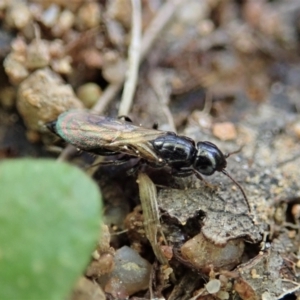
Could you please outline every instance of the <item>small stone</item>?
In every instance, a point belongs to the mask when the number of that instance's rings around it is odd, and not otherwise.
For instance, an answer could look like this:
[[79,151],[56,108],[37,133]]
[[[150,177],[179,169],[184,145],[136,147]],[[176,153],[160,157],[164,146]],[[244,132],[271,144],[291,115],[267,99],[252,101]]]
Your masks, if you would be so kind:
[[209,281],[205,286],[208,293],[213,294],[214,294],[220,291],[221,285],[221,284],[220,280],[216,279],[213,279]]
[[65,57],[58,59],[52,59],[51,64],[52,69],[58,73],[61,74],[68,75],[66,74],[71,74],[72,70],[73,70],[71,64],[72,60],[70,56],[65,56]]
[[105,294],[104,293],[97,283],[93,282],[85,277],[81,277],[78,281],[72,293],[71,297],[66,299],[75,300],[84,300],[82,299],[89,300],[96,300],[94,299],[101,300],[105,300],[106,298]]
[[101,19],[101,9],[100,5],[96,2],[86,2],[88,3],[82,5],[79,10],[77,14],[77,25],[80,30],[84,30],[94,28],[100,25]]
[[173,247],[165,245],[161,245],[160,247],[163,254],[167,259],[167,260],[171,260],[173,257]]
[[75,22],[75,17],[73,13],[70,10],[66,9],[60,13],[60,14],[57,21],[51,30],[54,35],[56,36],[60,36],[64,34],[66,32],[71,29]]
[[300,139],[300,121],[296,122],[293,126],[292,129],[294,133],[297,137],[298,138]]
[[11,52],[5,59],[3,64],[5,69],[6,74],[8,75],[9,79],[12,84],[17,85],[25,79],[29,74],[29,72],[25,65],[25,56],[19,54],[14,52]]
[[108,2],[107,11],[107,16],[110,18],[119,22],[126,28],[130,28],[131,24],[131,14],[132,10],[130,1],[128,0],[112,0]]
[[96,250],[92,253],[92,257],[94,260],[98,260],[100,257],[100,255],[98,251]]
[[221,290],[221,291],[218,292],[216,296],[217,296],[217,298],[221,300],[225,300],[229,299],[229,293],[226,291]]
[[10,86],[5,86],[7,87],[3,87],[0,91],[0,103],[3,107],[7,109],[11,109],[14,107],[15,103],[16,92],[14,88]]
[[98,243],[97,249],[100,254],[104,253],[109,252],[111,251],[110,242],[111,236],[108,225],[102,224],[101,227],[101,234]]
[[103,59],[103,67],[102,72],[103,76],[108,82],[117,83],[121,81],[122,81],[125,76],[127,65],[125,60],[119,56],[119,54],[115,51],[109,51],[104,54]]
[[56,119],[58,115],[67,110],[72,109],[79,109],[84,107],[76,96],[70,85],[64,83],[62,79],[55,73],[46,67],[45,69],[38,70],[33,73],[20,84],[17,95],[17,108],[25,123],[28,129],[34,131],[42,133],[48,131],[45,124]]
[[95,83],[87,83],[85,84],[84,84],[78,88],[77,93],[78,98],[82,101],[85,106],[85,107],[90,108],[94,105],[96,104],[102,93],[102,91],[100,87]]
[[110,41],[113,45],[117,45],[119,47],[124,46],[126,37],[126,34],[123,26],[118,22],[114,20],[107,18],[105,21],[106,28],[108,36]]
[[212,266],[217,269],[219,268],[226,269],[230,269],[234,267],[240,263],[241,259],[244,249],[244,242],[240,239],[231,240],[227,242],[225,246],[216,245],[205,238],[202,233],[201,233],[188,240],[181,248],[181,253],[184,259],[185,259],[198,269],[202,270],[204,272],[209,272]]
[[22,29],[32,21],[32,16],[27,4],[25,2],[21,1],[16,1],[11,5],[10,5],[5,15],[5,20],[7,24],[10,28],[16,28],[20,30]]
[[215,123],[213,126],[213,135],[223,141],[232,140],[236,139],[237,135],[237,132],[235,127],[233,123],[229,122],[224,122],[220,123]]
[[261,299],[264,300],[273,300],[274,298],[270,293],[266,291],[267,292],[265,292],[261,295]]
[[81,51],[82,62],[85,63],[88,68],[95,69],[102,69],[103,61],[103,57],[101,51],[100,51],[94,47],[90,47]]
[[251,271],[250,272],[253,279],[259,279],[260,277],[260,275],[258,274],[256,269],[251,269]]
[[37,132],[32,130],[28,130],[26,133],[26,136],[27,140],[31,142],[32,143],[36,143],[40,141],[40,136]]
[[194,24],[197,24],[209,15],[209,6],[208,2],[204,1],[199,1],[195,0],[197,1],[189,1],[189,5],[184,5],[177,11],[176,15],[178,19],[178,22],[189,25],[194,26]]
[[113,271],[115,263],[114,262],[114,257],[110,253],[106,253],[106,254],[101,255],[98,260],[95,260],[91,262],[86,271],[86,275],[89,277],[93,277],[97,278],[105,274],[111,273]]
[[288,232],[288,236],[290,239],[294,239],[297,235],[297,231],[295,230],[289,230]]
[[65,56],[65,46],[62,40],[56,39],[52,41],[51,41],[49,45],[49,51],[52,58],[60,58]]
[[26,62],[26,67],[29,69],[36,69],[45,67],[49,65],[50,61],[49,45],[48,41],[39,39],[35,39],[28,45],[27,49]]
[[300,204],[296,204],[292,206],[291,212],[295,220],[300,218]]
[[41,22],[46,26],[50,28],[53,26],[54,26],[57,21],[59,15],[60,9],[58,5],[56,4],[51,4],[43,13],[41,17]]
[[142,290],[148,289],[151,271],[151,264],[140,256],[136,251],[127,246],[124,246],[116,251],[116,253],[114,261],[115,265],[114,269],[111,274],[105,276],[98,279],[105,292],[111,294],[115,298],[120,299],[124,299]]

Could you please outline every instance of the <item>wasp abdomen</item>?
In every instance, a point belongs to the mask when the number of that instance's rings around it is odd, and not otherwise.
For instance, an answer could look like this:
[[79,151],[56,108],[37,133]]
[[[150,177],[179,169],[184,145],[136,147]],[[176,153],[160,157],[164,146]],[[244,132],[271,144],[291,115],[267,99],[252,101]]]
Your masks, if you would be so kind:
[[196,150],[193,143],[188,139],[183,138],[185,137],[179,137],[175,135],[167,135],[160,137],[156,138],[152,143],[154,149],[160,158],[167,162],[171,166],[176,167],[191,166]]

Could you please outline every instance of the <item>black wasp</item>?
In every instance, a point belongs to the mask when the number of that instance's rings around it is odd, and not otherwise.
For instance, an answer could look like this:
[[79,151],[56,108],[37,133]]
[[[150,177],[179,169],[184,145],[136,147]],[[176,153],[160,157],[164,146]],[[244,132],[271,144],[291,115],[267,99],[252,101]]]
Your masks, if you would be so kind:
[[48,128],[67,142],[82,150],[96,154],[106,156],[121,153],[140,158],[152,167],[160,167],[169,166],[172,170],[174,175],[183,177],[195,174],[198,178],[202,180],[202,175],[211,175],[216,171],[221,172],[230,178],[240,189],[244,197],[250,212],[250,206],[244,191],[240,185],[228,173],[225,169],[227,165],[226,158],[230,155],[224,155],[216,145],[207,141],[195,143],[193,140],[185,136],[179,136],[172,132],[168,132],[137,126],[130,122],[96,115],[82,111],[71,110],[60,115],[57,120],[48,124]]

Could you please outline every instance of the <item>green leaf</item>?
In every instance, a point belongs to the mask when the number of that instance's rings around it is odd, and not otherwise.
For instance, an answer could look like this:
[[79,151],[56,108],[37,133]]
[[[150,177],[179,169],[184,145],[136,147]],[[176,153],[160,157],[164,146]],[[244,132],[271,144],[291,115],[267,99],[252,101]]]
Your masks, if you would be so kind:
[[49,160],[19,160],[0,162],[0,300],[13,299],[44,299],[66,299],[74,284],[89,262],[90,255],[94,248],[99,237],[101,208],[101,198],[96,184],[80,170],[69,165]]

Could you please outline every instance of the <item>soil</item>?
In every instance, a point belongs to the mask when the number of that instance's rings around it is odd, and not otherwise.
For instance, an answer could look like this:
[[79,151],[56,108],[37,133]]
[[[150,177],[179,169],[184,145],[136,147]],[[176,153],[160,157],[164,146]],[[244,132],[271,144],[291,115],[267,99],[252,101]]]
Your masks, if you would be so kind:
[[[0,7],[1,82],[0,91],[0,159],[23,157],[51,157],[66,161],[85,169],[99,160],[103,163],[86,171],[99,184],[104,200],[104,216],[103,233],[90,264],[70,295],[70,299],[277,299],[300,299],[300,167],[300,21],[300,1],[268,0],[242,1],[196,0],[142,1],[140,11],[136,1],[78,1],[29,1],[16,4],[8,1]],[[97,157],[92,153],[78,151],[47,130],[46,124],[57,119],[61,113],[75,108],[88,110],[92,113],[114,118],[124,115],[126,120],[149,130],[141,137],[136,129],[119,155]],[[197,142],[208,141],[216,145],[226,157],[227,168],[202,179],[194,175],[178,177],[169,166],[155,169],[144,152],[132,156],[139,143],[149,146],[148,134],[157,128],[167,135],[173,132]],[[100,143],[104,140],[101,127],[98,131]],[[125,127],[120,126],[117,133],[122,136]]]

